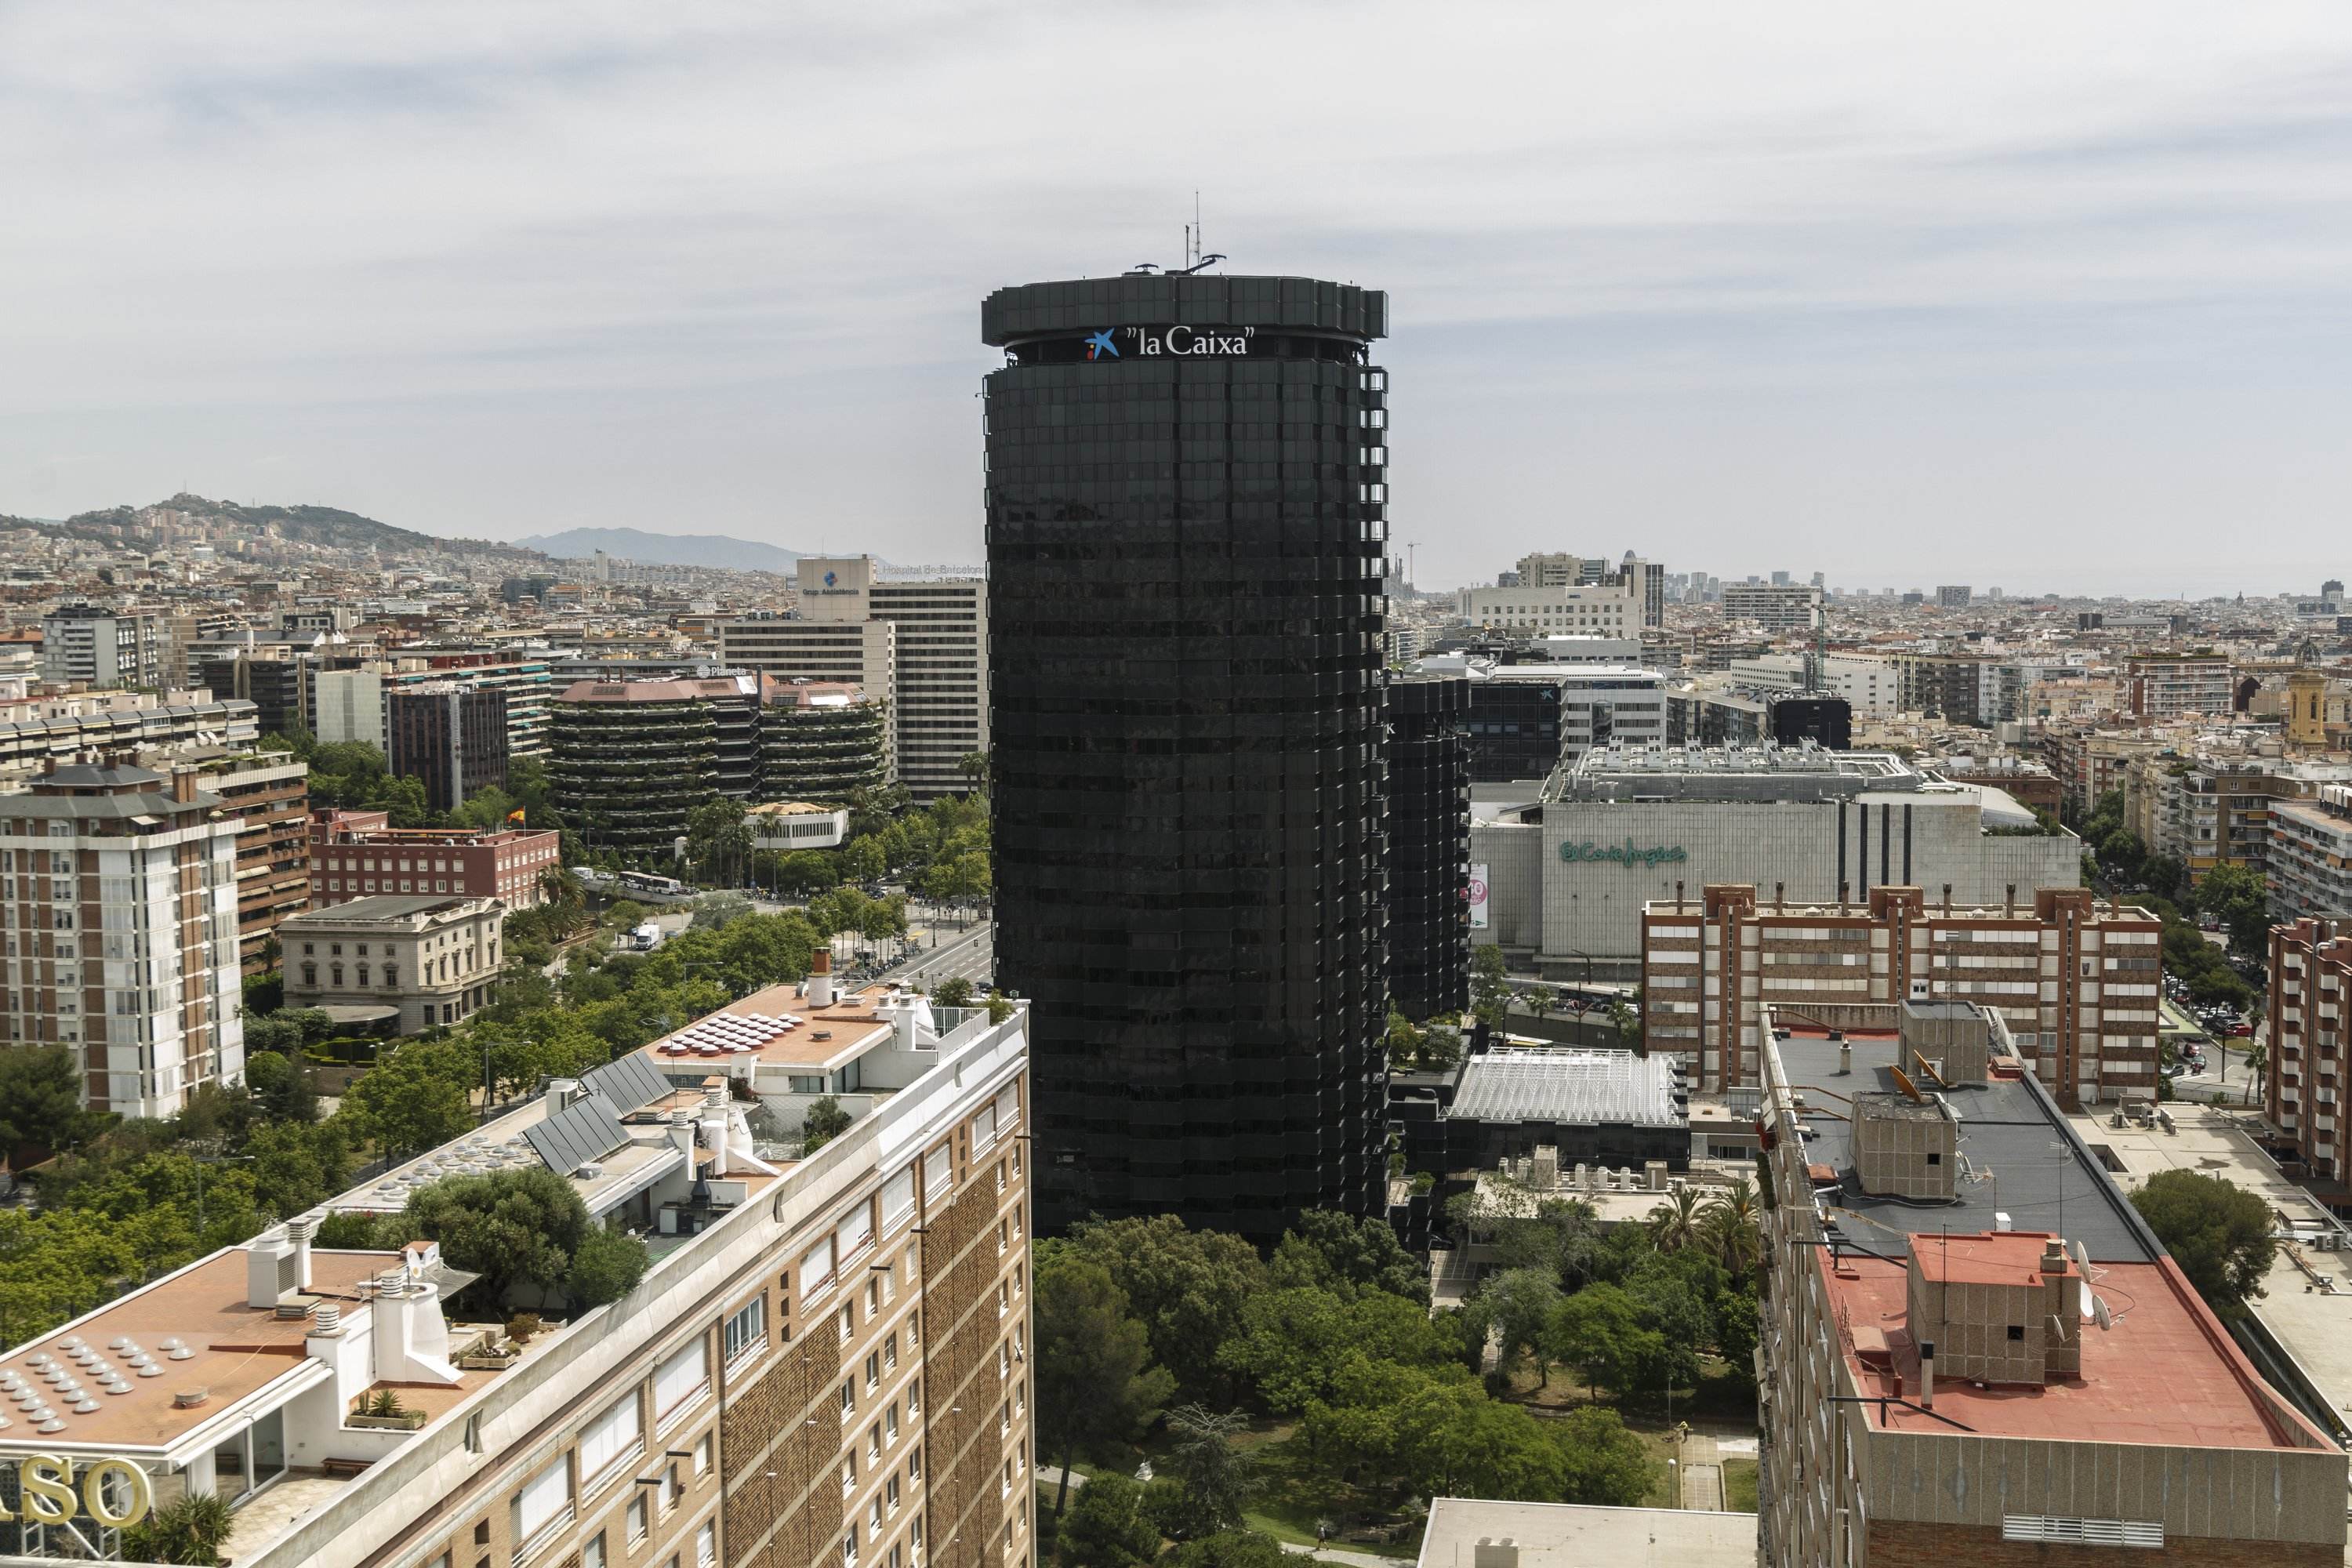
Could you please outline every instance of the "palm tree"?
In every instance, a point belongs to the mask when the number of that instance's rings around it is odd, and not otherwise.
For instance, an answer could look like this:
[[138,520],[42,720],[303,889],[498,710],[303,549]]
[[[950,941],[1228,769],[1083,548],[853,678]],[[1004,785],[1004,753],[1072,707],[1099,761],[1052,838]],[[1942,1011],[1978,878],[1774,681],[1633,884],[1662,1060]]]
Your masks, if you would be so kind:
[[1661,1253],[1674,1253],[1690,1246],[1700,1238],[1701,1199],[1696,1188],[1685,1185],[1674,1191],[1666,1202],[1654,1208],[1649,1217],[1654,1244]]
[[1738,1276],[1753,1268],[1761,1253],[1756,1188],[1750,1179],[1742,1175],[1729,1191],[1707,1203],[1700,1218],[1705,1243],[1727,1270]]
[[[2252,1092],[2256,1083],[2264,1078],[2266,1067],[2266,1048],[2262,1039],[2258,1037],[2250,1043],[2246,1055],[2246,1086],[2242,1096],[2242,1103],[2250,1104]],[[2226,1045],[2221,1048],[2226,1052]]]

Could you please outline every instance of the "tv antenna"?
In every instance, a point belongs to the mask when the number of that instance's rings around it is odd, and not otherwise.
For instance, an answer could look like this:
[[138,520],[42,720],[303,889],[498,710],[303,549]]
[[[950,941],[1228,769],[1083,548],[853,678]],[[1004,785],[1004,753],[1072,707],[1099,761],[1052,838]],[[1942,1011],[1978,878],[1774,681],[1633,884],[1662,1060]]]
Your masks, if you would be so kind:
[[1200,201],[1200,192],[1195,190],[1195,218],[1184,227],[1182,255],[1184,265],[1177,268],[1165,269],[1167,276],[1192,276],[1226,259],[1223,253],[1206,253],[1202,247]]

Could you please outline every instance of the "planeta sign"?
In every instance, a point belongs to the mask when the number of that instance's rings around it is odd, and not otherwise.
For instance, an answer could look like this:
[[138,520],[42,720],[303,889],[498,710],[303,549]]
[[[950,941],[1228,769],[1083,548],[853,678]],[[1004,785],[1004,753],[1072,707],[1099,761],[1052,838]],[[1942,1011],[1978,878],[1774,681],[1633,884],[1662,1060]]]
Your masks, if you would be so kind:
[[1563,841],[1559,847],[1559,855],[1561,861],[1568,864],[1612,862],[1630,868],[1682,862],[1686,859],[1686,851],[1680,846],[1639,846],[1630,838],[1623,845],[1600,845],[1591,841]]
[[130,1459],[109,1457],[85,1464],[77,1478],[71,1458],[53,1454],[29,1454],[17,1460],[18,1496],[13,1509],[0,1497],[0,1522],[64,1523],[77,1516],[77,1506],[101,1525],[123,1529],[142,1521],[152,1508],[152,1484],[146,1469]]

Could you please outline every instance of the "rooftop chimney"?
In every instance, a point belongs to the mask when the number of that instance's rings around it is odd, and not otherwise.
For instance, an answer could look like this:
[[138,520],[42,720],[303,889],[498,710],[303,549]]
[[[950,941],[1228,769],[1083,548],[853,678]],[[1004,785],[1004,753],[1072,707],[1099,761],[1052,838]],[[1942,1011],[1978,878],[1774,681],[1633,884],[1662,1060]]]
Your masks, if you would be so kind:
[[1923,1408],[1932,1410],[1934,1402],[1935,1345],[1933,1342],[1922,1342],[1920,1345],[1921,1376],[1919,1403]]
[[286,1234],[293,1246],[295,1283],[298,1289],[308,1292],[312,1285],[312,1261],[310,1241],[314,1223],[307,1215],[289,1219],[285,1224]]
[[185,804],[193,803],[196,795],[196,772],[193,767],[176,766],[171,771],[172,798],[175,803]]
[[807,983],[806,1000],[813,1010],[830,1006],[835,1001],[834,984],[831,970],[831,954],[829,949],[820,948],[813,955]]

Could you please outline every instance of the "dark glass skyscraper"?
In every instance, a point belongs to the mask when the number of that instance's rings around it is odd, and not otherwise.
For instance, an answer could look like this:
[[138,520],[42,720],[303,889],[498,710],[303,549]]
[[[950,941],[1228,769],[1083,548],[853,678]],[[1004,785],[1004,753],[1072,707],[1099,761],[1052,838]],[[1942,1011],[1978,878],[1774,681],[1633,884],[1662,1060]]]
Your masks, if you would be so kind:
[[1303,1207],[1380,1213],[1383,1181],[1381,1038],[1386,983],[1382,609],[1386,383],[1369,349],[1387,328],[1384,294],[1306,279],[1135,275],[1000,289],[983,303],[982,338],[1007,356],[985,384],[998,977],[1031,999],[1039,1223],[1163,1212],[1271,1239]]
[[1470,705],[1471,681],[1459,676],[1420,676],[1395,679],[1389,688],[1390,973],[1392,1005],[1415,1021],[1464,1011],[1469,1005],[1469,833],[1470,744],[1465,727]]

